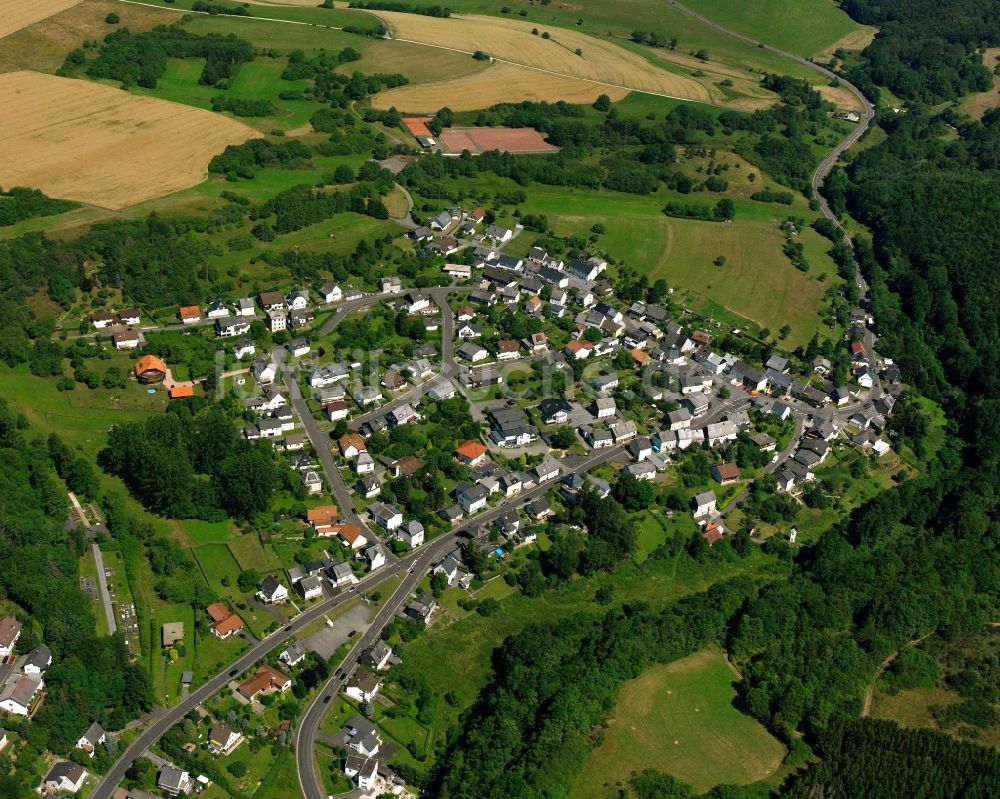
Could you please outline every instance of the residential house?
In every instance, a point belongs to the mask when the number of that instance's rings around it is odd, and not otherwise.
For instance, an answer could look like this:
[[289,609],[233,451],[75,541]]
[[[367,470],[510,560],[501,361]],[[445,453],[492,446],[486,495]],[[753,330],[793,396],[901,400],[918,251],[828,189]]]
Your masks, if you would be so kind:
[[459,325],[456,331],[456,336],[460,339],[464,341],[471,339],[482,337],[483,330],[481,325],[471,322],[466,322]]
[[776,400],[771,407],[771,414],[779,419],[783,420],[788,418],[792,414],[792,410],[789,406],[782,402]]
[[211,628],[213,635],[224,640],[243,629],[244,625],[242,619],[221,602],[213,602],[205,610],[213,621]]
[[355,485],[355,491],[360,495],[368,499],[372,499],[380,494],[382,484],[375,475],[367,475],[358,479]]
[[614,438],[614,443],[617,445],[627,442],[634,438],[638,432],[636,424],[632,421],[624,420],[611,423],[608,427]]
[[277,310],[268,311],[266,315],[266,321],[269,329],[272,333],[288,329],[289,315],[285,310]]
[[625,471],[637,480],[654,480],[656,473],[656,467],[649,461],[643,461],[626,465]]
[[503,361],[517,359],[519,356],[519,343],[515,340],[500,340],[497,346],[497,359]]
[[455,496],[458,503],[466,513],[474,513],[486,506],[488,496],[486,490],[481,485],[467,482],[460,482],[455,490]]
[[334,586],[339,588],[345,585],[349,585],[358,582],[350,565],[345,562],[341,562],[329,567],[328,572],[329,579]]
[[338,439],[338,444],[341,455],[345,460],[350,460],[358,456],[361,452],[365,452],[367,448],[364,440],[358,433],[346,433]]
[[114,345],[117,350],[127,350],[137,348],[141,342],[141,338],[138,331],[125,331],[112,334],[112,338]]
[[400,527],[396,532],[397,538],[405,543],[411,549],[415,548],[423,544],[425,537],[425,531],[423,525],[418,521],[412,520],[404,527]]
[[740,481],[740,472],[738,467],[735,463],[727,462],[713,464],[710,469],[711,475],[719,484],[724,486]]
[[563,349],[566,356],[574,360],[582,360],[587,358],[593,352],[594,346],[592,342],[585,340],[570,340]]
[[92,326],[97,329],[104,329],[108,327],[119,323],[120,320],[117,314],[103,312],[105,313],[99,313],[91,314],[88,318]]
[[322,493],[323,487],[323,479],[319,472],[314,470],[307,470],[302,475],[302,482],[306,490],[309,495],[316,495]]
[[205,310],[205,316],[209,319],[220,319],[230,316],[230,308],[220,299],[216,299],[209,303]]
[[98,745],[105,743],[107,739],[107,733],[97,722],[93,722],[87,729],[80,738],[76,741],[76,747],[86,753],[89,757],[93,758]]
[[506,448],[524,446],[538,439],[537,430],[529,422],[524,410],[516,406],[491,409],[487,414],[491,425],[490,437],[498,446]]
[[497,244],[503,244],[507,242],[513,237],[514,233],[512,230],[493,224],[487,227],[484,238],[491,240]]
[[610,430],[602,429],[597,429],[588,425],[580,428],[580,432],[585,442],[593,449],[609,447],[614,445],[614,437]]
[[218,722],[211,727],[208,737],[208,750],[214,754],[219,755],[227,755],[237,748],[244,739],[242,733],[223,722]]
[[632,439],[627,446],[627,450],[636,462],[642,462],[651,457],[653,450],[651,441],[649,437],[643,436]]
[[164,381],[168,370],[164,361],[155,355],[147,354],[138,359],[134,368],[135,374],[138,382],[143,385],[158,384]]
[[550,457],[545,456],[540,464],[535,466],[533,470],[539,483],[555,479],[560,475],[561,468],[557,462]]
[[260,601],[266,604],[280,604],[285,602],[289,599],[289,594],[287,589],[275,576],[269,575],[262,579],[258,586],[257,596]]
[[376,671],[380,671],[387,668],[393,655],[390,647],[384,642],[379,640],[362,652],[359,658],[359,663]]
[[358,702],[372,702],[378,694],[382,684],[371,671],[361,668],[357,668],[345,686],[346,695]]
[[256,310],[254,302],[251,298],[240,298],[235,305],[235,315],[241,317],[252,317],[256,315]]
[[597,419],[613,418],[618,410],[614,398],[608,397],[600,397],[594,399],[591,404],[589,409],[592,415]]
[[377,525],[389,531],[393,531],[397,529],[402,525],[403,519],[402,513],[390,504],[381,502],[375,502],[368,508],[368,512]]
[[241,338],[234,344],[234,355],[237,359],[241,360],[246,357],[256,355],[256,347],[253,341],[248,338]]
[[338,302],[343,299],[343,292],[339,286],[331,282],[326,282],[320,286],[318,293],[322,304],[328,304]]
[[169,764],[164,764],[160,771],[157,780],[157,788],[168,795],[174,797],[189,793],[193,787],[193,782],[188,772]]
[[299,581],[295,586],[303,599],[308,600],[314,599],[322,597],[322,580],[317,576],[308,576]]
[[437,603],[432,594],[423,592],[416,596],[412,602],[408,604],[404,610],[404,614],[411,619],[422,622],[426,626],[430,624],[437,607]]
[[261,292],[258,296],[258,301],[265,312],[275,311],[283,311],[287,310],[287,304],[285,296],[281,292],[275,291],[269,291],[267,292]]
[[553,513],[550,503],[545,497],[540,497],[525,505],[524,509],[526,514],[532,519],[536,521],[541,521]]
[[714,492],[710,490],[699,494],[694,497],[694,510],[693,515],[696,519],[716,512],[717,506],[717,498]]
[[732,440],[736,440],[739,432],[738,426],[733,421],[725,420],[720,422],[707,425],[706,429],[706,437],[710,446],[716,446],[726,441]]
[[323,388],[345,380],[350,376],[350,371],[344,364],[338,363],[324,364],[309,375],[308,381],[310,388]]
[[[567,401],[563,399],[544,399],[539,406],[539,410],[541,417],[543,423],[547,425],[565,425],[570,421],[571,415],[573,409],[571,404]],[[610,400],[613,406],[614,400]]]
[[194,305],[192,306],[183,306],[179,308],[178,315],[182,323],[187,324],[193,324],[201,321],[202,317],[202,312],[200,306]]
[[731,370],[731,376],[734,382],[741,382],[744,387],[748,390],[755,391],[763,391],[767,385],[767,378],[765,372],[760,369],[747,364],[741,360],[737,360]]
[[168,648],[182,641],[185,634],[183,622],[174,622],[162,625],[161,632],[161,643],[163,648]]
[[287,306],[290,311],[303,310],[309,306],[310,301],[309,292],[305,289],[294,290],[288,295],[287,302]]
[[43,780],[42,789],[49,792],[57,791],[75,794],[81,789],[88,773],[83,767],[78,764],[68,761],[56,761]]
[[308,341],[304,338],[298,337],[300,338],[294,338],[288,341],[285,346],[286,350],[294,357],[301,357],[308,354],[311,350],[311,347]]
[[24,674],[42,675],[52,663],[52,657],[51,652],[47,646],[40,645],[29,652],[26,656],[21,668]]
[[397,294],[402,293],[402,286],[400,278],[397,276],[387,276],[379,279],[379,284],[380,292],[384,294]]
[[774,474],[777,490],[778,492],[786,492],[791,491],[795,483],[795,475],[786,469],[782,469]]
[[668,412],[666,416],[666,421],[671,431],[689,428],[692,417],[691,411],[688,408],[682,407],[676,410]]
[[353,551],[358,551],[365,547],[369,542],[360,526],[350,523],[340,523],[331,528],[335,533],[340,541],[347,547]]
[[773,452],[776,448],[776,440],[768,434],[764,433],[760,433],[750,436],[751,440],[764,452]]
[[369,572],[374,571],[385,565],[387,558],[387,553],[381,544],[377,543],[364,549],[364,556],[366,563]]
[[533,354],[544,352],[548,349],[547,337],[545,333],[533,333],[530,338],[530,348]]
[[44,686],[44,682],[41,676],[36,674],[21,674],[9,677],[0,692],[0,709],[12,714],[27,717],[30,711],[33,699]]
[[371,455],[366,451],[361,451],[352,462],[352,467],[356,473],[360,475],[373,473],[375,469],[375,462]]
[[458,349],[458,355],[464,359],[474,363],[487,359],[489,355],[488,351],[483,347],[479,345],[467,342]]
[[258,384],[265,385],[272,383],[276,377],[277,371],[275,364],[259,359],[252,361],[251,368],[251,374]]
[[453,584],[458,576],[459,559],[453,554],[449,554],[435,565],[432,570],[432,574],[440,574],[444,575],[449,586]]
[[217,336],[222,337],[232,337],[246,335],[250,329],[250,322],[244,319],[228,317],[217,319],[215,323],[215,331]]

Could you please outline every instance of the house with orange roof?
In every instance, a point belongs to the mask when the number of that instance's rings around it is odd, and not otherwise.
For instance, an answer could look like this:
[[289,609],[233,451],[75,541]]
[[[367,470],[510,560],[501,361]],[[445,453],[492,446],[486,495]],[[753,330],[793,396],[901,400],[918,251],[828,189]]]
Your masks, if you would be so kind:
[[169,389],[169,396],[172,399],[187,398],[194,396],[194,389],[193,385],[175,385]]
[[337,505],[333,504],[329,504],[306,510],[306,520],[312,527],[329,526],[337,522],[340,518],[339,509]]
[[336,527],[338,536],[343,543],[351,549],[356,551],[359,550],[368,544],[368,540],[364,535],[360,527],[350,523],[344,523]]
[[473,440],[468,440],[456,448],[455,452],[458,460],[470,466],[476,466],[482,463],[489,451],[487,447],[481,443]]
[[267,695],[277,692],[285,692],[292,686],[292,679],[286,675],[269,665],[263,663],[252,677],[240,685],[238,689],[239,693],[247,699],[252,701],[263,694]]
[[630,353],[637,368],[638,367],[642,367],[650,360],[650,356],[645,352],[635,347]]
[[724,530],[719,524],[713,521],[709,521],[705,526],[702,536],[708,543],[710,546],[724,537]]
[[592,342],[584,340],[570,340],[563,349],[566,355],[576,360],[581,360],[587,358],[592,353],[594,346]]
[[162,383],[166,376],[167,368],[163,360],[156,356],[151,354],[142,356],[137,362],[135,366],[135,372],[137,380],[143,384],[147,384]]
[[189,324],[201,321],[202,317],[202,312],[200,307],[196,305],[192,306],[183,306],[179,308],[178,315],[181,321],[185,324]]
[[349,460],[354,458],[359,454],[366,451],[366,445],[364,440],[358,433],[347,433],[338,440],[338,443],[342,457]]
[[222,640],[223,640],[238,632],[244,628],[244,622],[237,614],[231,614],[227,617],[217,622],[212,625],[212,633]]

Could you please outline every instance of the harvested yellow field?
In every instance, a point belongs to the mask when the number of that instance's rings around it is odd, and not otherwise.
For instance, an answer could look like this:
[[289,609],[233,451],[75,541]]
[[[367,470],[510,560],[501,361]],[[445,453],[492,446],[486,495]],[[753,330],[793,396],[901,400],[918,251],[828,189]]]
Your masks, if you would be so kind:
[[[992,86],[989,90],[968,95],[960,104],[960,109],[974,119],[980,119],[989,110],[1000,105],[1000,75],[994,73]],[[986,48],[982,55],[983,64],[992,72],[1000,63],[1000,48]]]
[[238,144],[261,134],[241,123],[218,114],[154,98],[136,96],[109,86],[26,71],[0,74],[0,105],[4,110],[4,124],[0,132],[0,186],[33,186],[53,197],[71,199],[114,210],[195,185],[206,178],[208,161],[230,144]]
[[477,110],[505,102],[540,101],[555,102],[561,100],[572,103],[592,103],[600,94],[606,94],[613,100],[621,99],[629,93],[626,89],[614,88],[578,79],[544,74],[512,64],[494,62],[484,71],[473,75],[436,82],[398,87],[372,97],[372,107],[385,110],[394,107],[405,113],[434,113],[445,106],[455,111]]
[[[533,25],[519,21],[474,15],[437,18],[403,13],[378,11],[373,13],[385,22],[394,38],[464,52],[483,51],[496,60],[529,68],[535,72],[534,81],[541,83],[551,77],[575,78],[600,84],[605,89],[614,87],[706,102],[721,102],[724,98],[721,91],[687,76],[671,73],[658,68],[646,59],[615,44],[562,28],[539,29],[539,33],[549,32],[549,39],[531,33]],[[456,104],[450,101],[446,105],[456,109]]]
[[79,4],[83,0],[0,0],[0,39],[27,26]]
[[858,52],[866,48],[874,39],[878,29],[873,26],[859,26],[856,30],[852,31],[820,52],[813,56],[814,60],[822,63],[833,57],[836,50],[841,49],[853,52]]

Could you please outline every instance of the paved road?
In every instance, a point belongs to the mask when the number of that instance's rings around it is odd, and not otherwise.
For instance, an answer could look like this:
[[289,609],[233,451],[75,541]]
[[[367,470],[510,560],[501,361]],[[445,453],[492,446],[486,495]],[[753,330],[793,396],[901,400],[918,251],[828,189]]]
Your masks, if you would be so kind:
[[[348,591],[321,602],[293,619],[289,624],[256,643],[246,652],[222,671],[192,692],[171,708],[161,713],[139,737],[120,754],[114,765],[101,779],[90,794],[90,799],[110,799],[132,762],[143,755],[170,727],[182,720],[185,715],[223,689],[227,683],[252,666],[271,651],[295,636],[296,632],[312,623],[354,596],[354,591]],[[371,588],[389,578],[394,572],[384,569],[367,576],[356,585],[357,590]]]
[[[379,639],[384,628],[397,614],[407,602],[415,587],[433,561],[442,556],[454,545],[456,536],[469,528],[487,524],[510,509],[547,493],[554,485],[554,481],[548,481],[468,520],[416,552],[417,556],[403,581],[347,655],[334,671],[333,675],[308,706],[299,723],[296,735],[296,754],[300,786],[305,799],[326,799],[315,758],[315,747],[320,724],[327,711],[329,699],[336,695],[345,681],[337,674],[350,673],[364,649]],[[586,472],[623,454],[625,448],[617,446],[583,458],[562,461],[567,473]]]
[[101,552],[97,543],[93,541],[92,546],[94,554],[100,594],[101,595],[110,634],[117,632],[117,625],[112,605],[110,594],[107,583],[105,568]]

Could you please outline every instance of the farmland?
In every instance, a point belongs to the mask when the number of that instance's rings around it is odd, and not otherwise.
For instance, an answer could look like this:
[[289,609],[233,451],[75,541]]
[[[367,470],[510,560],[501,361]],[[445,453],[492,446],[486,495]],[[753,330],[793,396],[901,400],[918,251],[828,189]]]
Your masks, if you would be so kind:
[[229,144],[240,143],[256,135],[251,128],[222,116],[150,98],[137,97],[106,86],[24,71],[0,75],[0,99],[8,119],[0,138],[0,167],[6,183],[40,188],[50,196],[73,199],[113,210],[191,186],[205,179],[209,159]]
[[[169,24],[181,16],[176,11],[122,3],[111,0],[85,0],[76,4],[61,3],[69,8],[5,36],[0,51],[0,72],[29,69],[42,72],[54,72],[62,65],[67,55],[85,40],[100,39],[112,29],[105,20],[109,12],[118,14],[121,24],[134,32],[146,30],[157,24]],[[17,5],[25,9],[46,5],[22,2],[18,0],[4,0],[0,7]]]
[[534,70],[512,64],[494,62],[484,72],[452,79],[395,88],[381,93],[372,98],[372,106],[379,109],[394,107],[410,113],[435,112],[444,106],[456,111],[469,111],[504,102],[537,101],[554,102],[560,100],[573,103],[590,103],[603,93],[615,100],[627,95],[629,90],[564,76],[540,74]]
[[618,796],[617,785],[645,768],[657,768],[691,785],[700,793],[717,784],[746,784],[764,779],[778,767],[784,755],[783,746],[756,721],[734,709],[734,676],[719,650],[706,650],[666,665],[654,667],[623,687],[600,744],[591,754],[570,796],[579,799]]
[[495,59],[529,68],[543,74],[535,78],[543,82],[548,74],[579,79],[604,86],[628,89],[706,102],[724,102],[726,98],[720,89],[687,75],[670,72],[665,69],[651,69],[647,59],[618,45],[570,30],[549,31],[549,38],[532,34],[532,25],[517,20],[488,18],[475,15],[443,19],[393,12],[378,12],[379,18],[385,21],[394,38],[436,46],[453,47],[455,42],[461,42],[461,49],[470,54],[475,51],[485,52]]
[[34,0],[27,2],[20,0],[0,0],[0,38],[25,28],[40,20],[47,18],[78,4],[82,0]]

